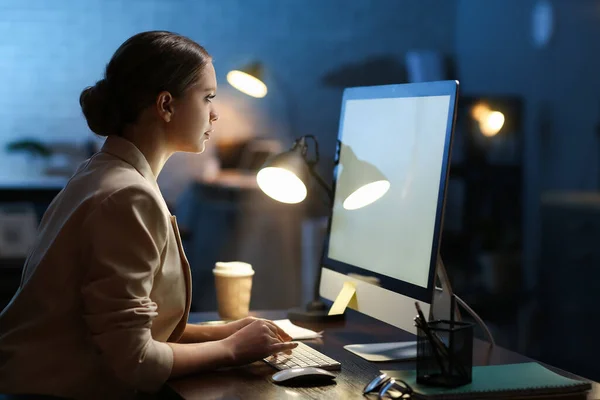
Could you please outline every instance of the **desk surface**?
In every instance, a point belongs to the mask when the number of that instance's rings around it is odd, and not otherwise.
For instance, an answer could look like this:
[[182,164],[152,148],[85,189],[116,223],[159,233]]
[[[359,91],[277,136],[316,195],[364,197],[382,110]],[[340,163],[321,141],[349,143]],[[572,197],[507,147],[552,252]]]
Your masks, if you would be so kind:
[[[342,363],[342,371],[337,372],[336,384],[310,388],[295,388],[278,386],[270,382],[269,377],[277,371],[260,361],[244,367],[197,375],[175,380],[169,382],[169,387],[185,399],[347,399],[366,399],[362,395],[362,389],[380,370],[407,369],[415,369],[415,362],[387,363],[370,363],[343,349],[344,345],[356,343],[387,342],[414,340],[413,335],[351,310],[345,322],[319,325],[297,324],[317,331],[325,330],[323,338],[303,342]],[[499,347],[490,350],[488,343],[476,339],[474,345],[474,365],[505,364],[533,361],[526,357]],[[592,391],[588,395],[555,397],[562,399],[600,399],[600,385],[594,382]],[[285,311],[263,311],[251,313],[255,316],[274,320],[287,318]],[[191,313],[189,322],[194,323],[219,319],[216,313]],[[553,368],[557,372],[569,377],[578,378],[572,374]]]

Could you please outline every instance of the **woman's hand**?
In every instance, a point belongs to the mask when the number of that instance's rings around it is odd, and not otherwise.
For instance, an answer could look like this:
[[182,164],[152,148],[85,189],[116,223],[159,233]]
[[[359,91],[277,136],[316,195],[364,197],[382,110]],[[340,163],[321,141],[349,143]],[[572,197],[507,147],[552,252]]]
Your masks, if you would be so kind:
[[[288,342],[291,338],[280,329],[271,321],[259,319],[251,319],[246,318],[232,323],[247,324],[223,341],[229,350],[234,365],[241,365],[260,360],[274,354],[291,351],[297,344]],[[280,332],[286,335],[286,339],[282,338]]]
[[224,338],[228,337],[234,334],[243,328],[251,324],[256,321],[263,321],[271,326],[276,332],[281,342],[288,342],[292,340],[292,337],[290,336],[273,322],[268,320],[251,317],[247,317],[242,319],[228,323],[224,325],[225,333]]
[[239,331],[245,327],[256,321],[263,321],[273,328],[277,333],[279,340],[283,342],[287,342],[293,340],[290,336],[275,324],[271,321],[250,317],[249,317],[221,325],[209,326],[205,325],[187,324],[184,332],[182,336],[179,340],[179,343],[199,343],[222,340],[225,339]]

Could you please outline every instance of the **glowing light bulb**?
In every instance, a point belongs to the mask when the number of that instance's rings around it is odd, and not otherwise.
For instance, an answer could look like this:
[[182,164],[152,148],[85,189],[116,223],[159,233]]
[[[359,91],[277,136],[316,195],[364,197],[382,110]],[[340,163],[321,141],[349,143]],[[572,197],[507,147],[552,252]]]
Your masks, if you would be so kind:
[[277,201],[289,204],[294,204],[302,202],[307,197],[307,189],[303,182],[293,173],[287,169],[274,167],[268,167],[260,170],[257,175],[257,182],[261,190],[270,197]]
[[496,135],[502,128],[504,124],[505,120],[503,113],[497,111],[489,112],[485,118],[479,121],[479,126],[481,131],[484,136],[491,137]]

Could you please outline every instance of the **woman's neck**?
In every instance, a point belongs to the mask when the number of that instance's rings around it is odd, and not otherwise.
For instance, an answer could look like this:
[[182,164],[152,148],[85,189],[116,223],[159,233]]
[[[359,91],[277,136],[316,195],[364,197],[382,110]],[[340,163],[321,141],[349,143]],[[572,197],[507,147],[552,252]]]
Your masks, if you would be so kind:
[[163,131],[155,126],[144,126],[140,124],[136,124],[128,127],[123,131],[122,137],[133,143],[144,156],[150,166],[156,178],[159,175],[166,162],[173,153],[169,147],[166,136]]

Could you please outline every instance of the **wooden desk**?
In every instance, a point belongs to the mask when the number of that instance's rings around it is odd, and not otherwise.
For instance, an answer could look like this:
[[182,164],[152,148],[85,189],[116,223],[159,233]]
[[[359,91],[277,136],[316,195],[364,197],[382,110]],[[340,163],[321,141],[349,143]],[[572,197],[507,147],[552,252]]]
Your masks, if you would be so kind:
[[[261,361],[244,367],[197,375],[175,380],[169,382],[169,388],[185,399],[360,399],[364,400],[361,389],[382,369],[415,369],[415,362],[389,363],[370,363],[343,349],[345,344],[413,340],[413,335],[366,316],[350,310],[347,320],[341,323],[315,325],[303,324],[301,325],[318,331],[325,330],[323,338],[304,342],[342,363],[342,368],[333,384],[326,386],[307,388],[297,388],[278,386],[270,382],[269,377],[277,371]],[[474,345],[474,365],[503,364],[527,362],[532,360],[526,357],[499,347],[491,351],[487,343],[476,339]],[[251,313],[255,316],[274,320],[287,318],[285,311],[263,311]],[[216,313],[195,313],[190,316],[190,322],[195,323],[219,319]],[[586,396],[564,396],[560,399],[600,399],[600,386],[594,382],[592,392]],[[554,371],[569,377],[578,378],[572,374],[553,368]]]

